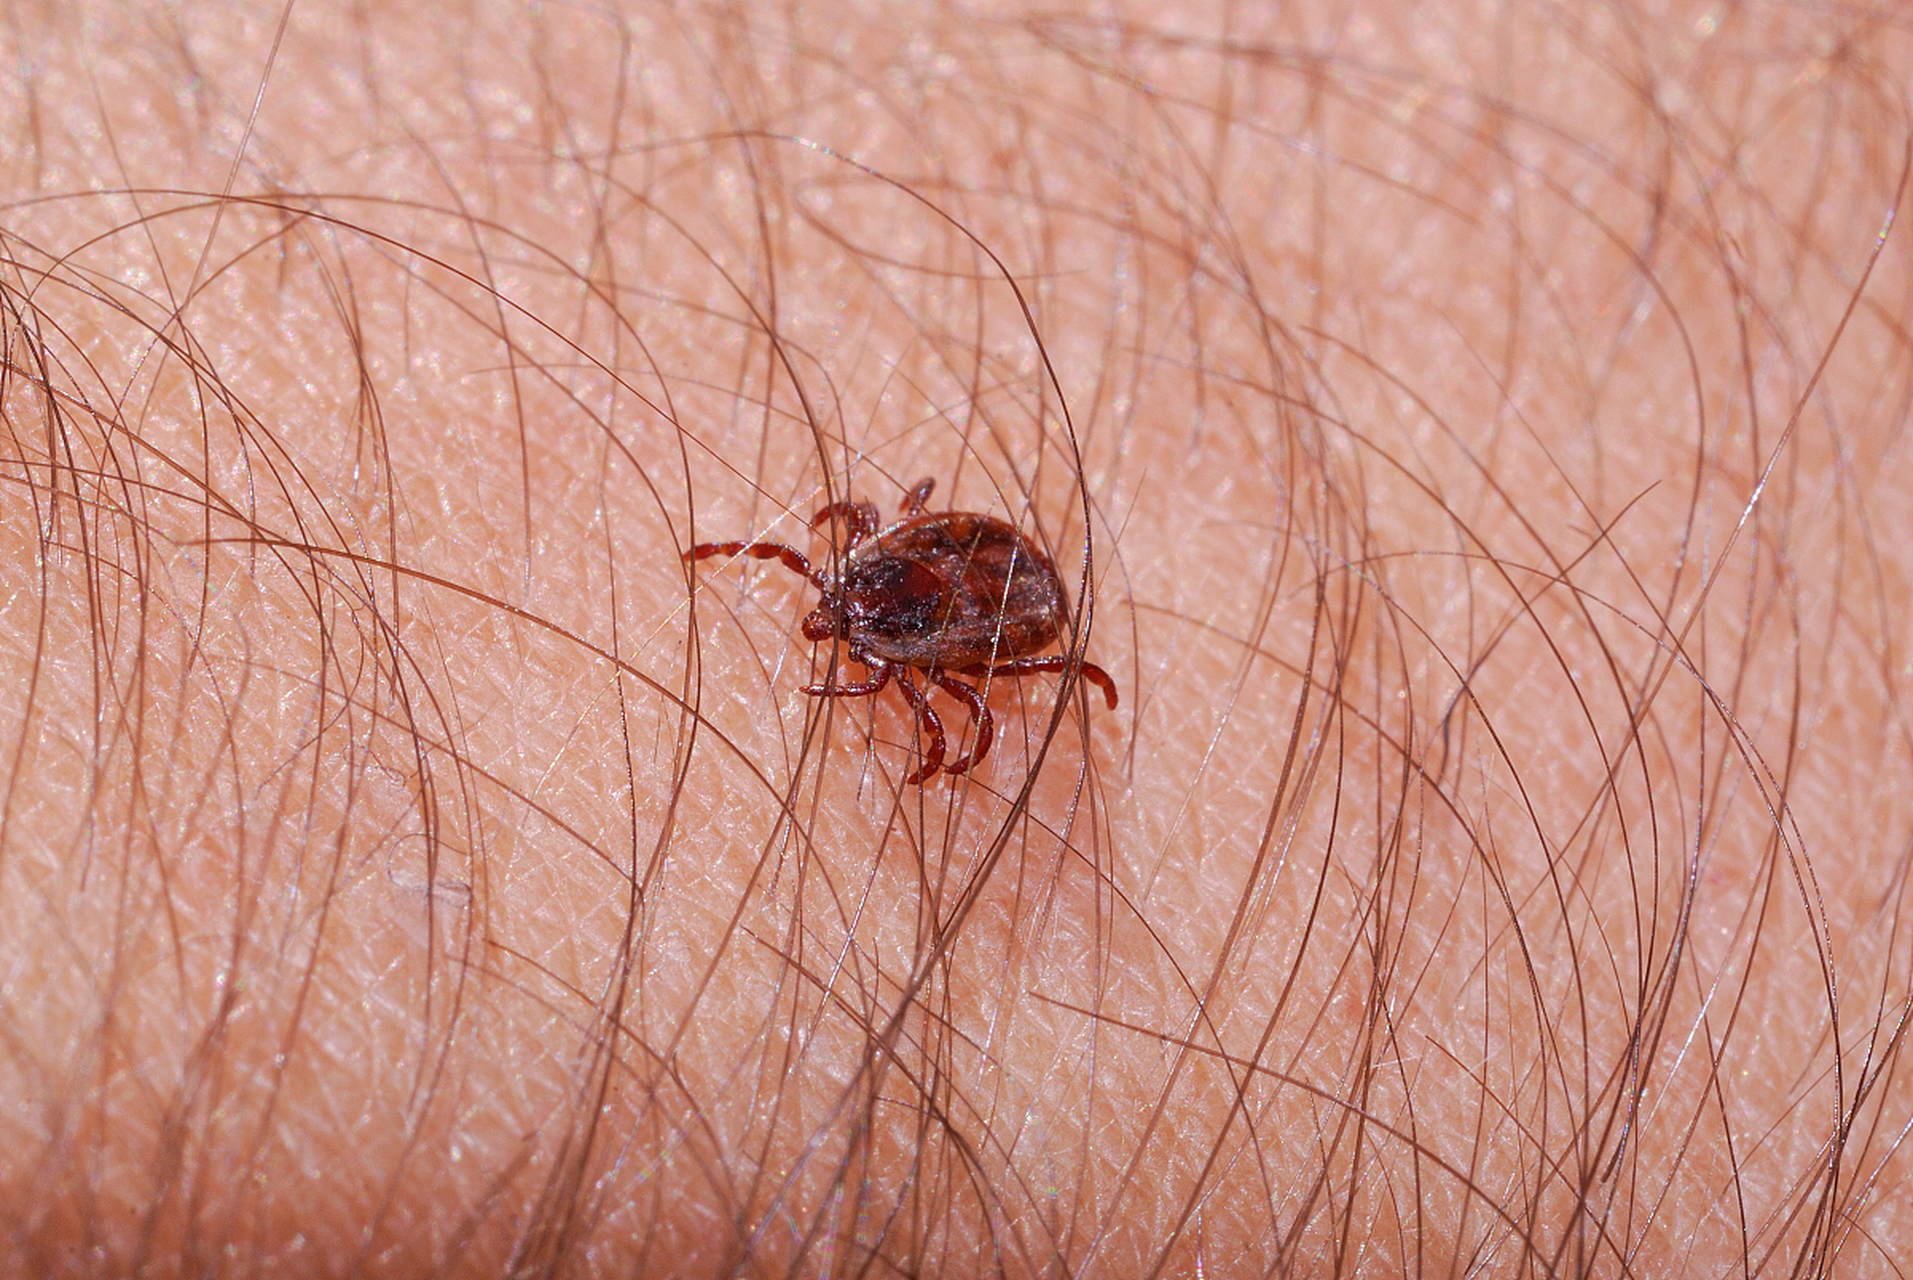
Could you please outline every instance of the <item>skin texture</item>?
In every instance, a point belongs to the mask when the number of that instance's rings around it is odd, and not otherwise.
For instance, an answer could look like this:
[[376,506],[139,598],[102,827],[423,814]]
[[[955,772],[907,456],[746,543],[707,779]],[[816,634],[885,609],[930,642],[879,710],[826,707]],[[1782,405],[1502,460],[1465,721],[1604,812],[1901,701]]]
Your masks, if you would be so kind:
[[[1258,6],[866,7],[8,5],[0,479],[0,1270],[17,1274],[1896,1275],[1908,1268],[1909,735],[1909,230],[1893,221],[1907,184],[1913,32],[1894,8],[1482,4]],[[1113,715],[1045,676],[994,693],[999,741],[971,778],[903,787],[918,757],[906,707],[805,698],[832,659],[797,633],[813,592],[774,565],[683,567],[693,542],[758,537],[831,557],[808,513],[854,495],[888,508],[924,474],[949,505],[1008,518],[1057,559],[1088,651],[1123,691]]]

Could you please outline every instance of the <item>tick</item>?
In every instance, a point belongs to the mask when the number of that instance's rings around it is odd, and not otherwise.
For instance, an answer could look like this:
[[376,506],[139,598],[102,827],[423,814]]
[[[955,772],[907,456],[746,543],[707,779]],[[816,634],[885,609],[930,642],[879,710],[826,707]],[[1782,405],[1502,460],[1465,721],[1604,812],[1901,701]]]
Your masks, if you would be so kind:
[[[1033,656],[1059,640],[1068,616],[1063,585],[1049,557],[1007,522],[982,513],[924,510],[936,481],[924,478],[906,494],[898,521],[880,529],[877,507],[864,500],[825,505],[810,521],[814,529],[840,520],[846,529],[841,573],[834,576],[818,571],[798,550],[778,543],[733,541],[696,544],[683,555],[687,563],[718,555],[775,559],[819,589],[821,600],[802,622],[802,635],[813,643],[843,641],[852,659],[870,671],[865,680],[803,686],[811,697],[872,697],[894,683],[917,717],[924,745],[921,766],[904,781],[918,786],[940,770],[953,776],[966,774],[986,757],[993,741],[993,719],[980,688],[958,676],[985,679],[1074,670],[1102,691],[1111,710],[1119,704],[1115,682],[1103,668],[1062,655]],[[945,764],[946,731],[928,699],[931,684],[968,706],[974,728],[975,742],[967,755]],[[919,689],[910,670],[921,671],[927,687]]]

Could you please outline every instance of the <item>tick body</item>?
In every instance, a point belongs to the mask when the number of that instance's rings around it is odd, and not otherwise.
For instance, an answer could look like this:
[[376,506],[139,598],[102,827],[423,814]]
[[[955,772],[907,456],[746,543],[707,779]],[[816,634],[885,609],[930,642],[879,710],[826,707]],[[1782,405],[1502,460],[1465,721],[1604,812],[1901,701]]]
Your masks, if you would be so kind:
[[[817,697],[872,697],[894,683],[917,717],[924,745],[921,766],[904,781],[919,785],[939,771],[962,776],[986,757],[993,740],[993,719],[980,688],[969,680],[1068,671],[1073,664],[1065,655],[1037,655],[1059,639],[1068,616],[1062,581],[1047,556],[1007,522],[985,514],[924,511],[935,480],[924,479],[906,495],[900,520],[880,529],[875,505],[861,501],[834,503],[815,513],[813,528],[841,520],[847,529],[841,572],[834,577],[816,570],[802,553],[783,544],[760,542],[703,542],[684,554],[688,562],[721,555],[776,559],[817,586],[822,599],[801,625],[804,636],[814,642],[843,641],[851,658],[870,671],[862,682],[805,685],[804,692]],[[967,705],[976,737],[968,754],[946,764],[946,732],[911,671]],[[1118,704],[1116,685],[1103,669],[1085,661],[1077,667],[1082,677],[1100,688],[1111,710]]]

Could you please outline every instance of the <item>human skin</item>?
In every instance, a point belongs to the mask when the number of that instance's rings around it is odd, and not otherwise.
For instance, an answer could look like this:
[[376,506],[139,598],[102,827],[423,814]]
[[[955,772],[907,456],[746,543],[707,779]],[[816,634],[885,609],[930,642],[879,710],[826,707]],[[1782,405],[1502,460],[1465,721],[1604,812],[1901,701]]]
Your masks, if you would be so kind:
[[[1913,33],[1888,10],[1443,3],[1095,9],[523,7],[14,5],[6,13],[4,480],[0,641],[0,1188],[7,1274],[1837,1275],[1897,1275],[1913,1258],[1906,1203],[1909,795],[1908,229],[1891,221],[1907,180]],[[691,542],[764,536],[831,563],[812,510],[852,495],[890,509],[925,475],[943,503],[1009,518],[1054,552],[1120,708],[1052,676],[993,686],[999,743],[973,776],[905,787],[918,746],[903,702],[807,698],[834,658],[797,633],[816,592],[774,563],[681,562]]]

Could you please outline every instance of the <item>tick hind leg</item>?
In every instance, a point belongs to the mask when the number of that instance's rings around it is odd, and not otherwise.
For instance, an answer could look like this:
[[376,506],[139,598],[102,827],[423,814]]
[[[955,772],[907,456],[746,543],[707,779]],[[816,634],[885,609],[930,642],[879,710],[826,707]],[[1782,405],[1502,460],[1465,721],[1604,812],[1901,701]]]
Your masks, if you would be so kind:
[[920,785],[942,767],[946,746],[946,737],[941,721],[929,703],[927,693],[917,689],[907,676],[899,675],[897,687],[916,713],[924,743],[921,766],[903,780],[906,785]]
[[895,668],[889,663],[877,662],[871,665],[874,675],[863,681],[832,685],[824,683],[809,684],[802,687],[802,692],[812,696],[834,698],[872,696],[882,691],[891,681]]
[[748,556],[760,559],[777,559],[787,568],[805,578],[821,590],[827,590],[826,585],[812,567],[807,557],[793,548],[781,544],[761,542],[728,541],[696,544],[684,553],[683,559],[688,563],[715,556]]
[[948,693],[964,702],[970,710],[974,733],[974,742],[968,754],[956,761],[944,766],[944,771],[954,776],[966,774],[987,756],[993,741],[993,718],[981,693],[976,687],[954,678],[939,670],[929,672],[929,678]]
[[[1074,664],[1064,655],[1051,655],[1042,657],[1026,658],[996,665],[980,664],[963,668],[962,674],[978,677],[1020,676],[1045,672],[1067,672]],[[1118,692],[1113,678],[1104,670],[1093,663],[1083,662],[1077,667],[1083,679],[1096,686],[1102,691],[1109,709],[1114,710],[1118,704]]]
[[921,766],[904,780],[907,785],[919,785],[941,768],[946,748],[946,736],[940,719],[928,704],[927,699],[893,664],[879,662],[872,664],[874,675],[863,681],[832,685],[819,683],[803,686],[802,692],[812,696],[837,698],[874,696],[890,685],[894,676],[897,687],[916,714],[924,746]]

